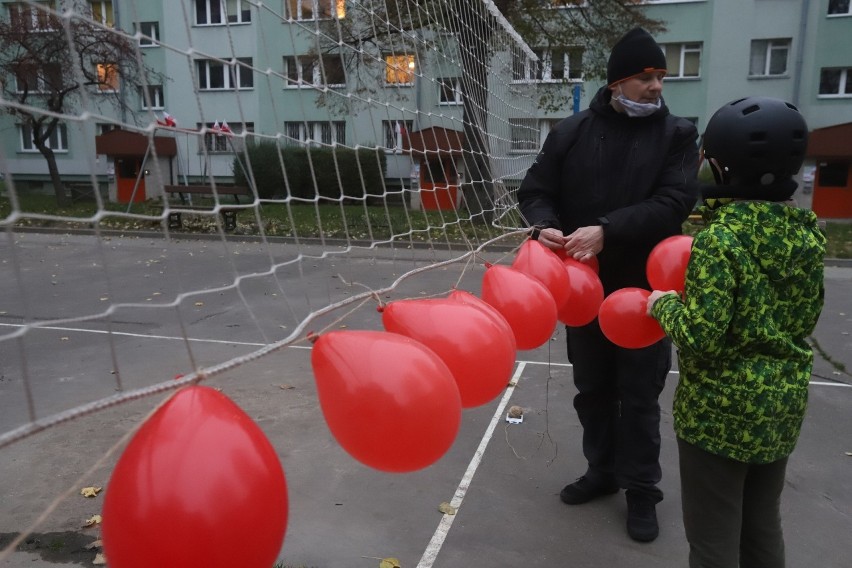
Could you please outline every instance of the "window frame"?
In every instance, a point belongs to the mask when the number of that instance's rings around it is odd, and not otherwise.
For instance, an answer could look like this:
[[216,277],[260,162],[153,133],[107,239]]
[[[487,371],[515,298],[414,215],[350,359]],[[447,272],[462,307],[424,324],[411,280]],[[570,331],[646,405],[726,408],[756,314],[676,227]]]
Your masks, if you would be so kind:
[[[436,80],[438,92],[438,106],[458,106],[463,105],[463,98],[461,77],[443,77]],[[452,92],[452,100],[448,96]]]
[[[346,121],[284,121],[285,146],[308,146],[313,147],[345,145],[346,131]],[[326,131],[328,135],[328,142],[324,142]],[[323,129],[327,126],[327,131]],[[339,138],[343,138],[342,142]]]
[[[346,84],[346,78],[344,64],[339,54],[326,54],[319,57],[312,55],[283,55],[284,75],[287,79],[285,87],[291,89],[328,87],[326,88],[344,88]],[[332,79],[339,79],[343,82],[326,82],[329,78],[329,71],[333,71],[335,75],[339,73],[340,77],[332,77]],[[305,77],[306,73],[310,75],[309,81]]]
[[285,22],[293,22],[316,21],[345,18],[345,0],[309,0],[310,4],[310,14],[306,17],[304,9],[304,0],[283,0],[283,12],[286,17],[282,20]]
[[121,89],[121,76],[119,70],[119,64],[114,62],[100,62],[95,64],[98,81],[96,87],[99,93],[106,94],[118,93]]
[[[55,153],[67,153],[69,150],[68,145],[67,126],[63,123],[58,123],[51,137],[47,142],[50,149]],[[26,153],[41,153],[32,139],[32,130],[31,125],[19,122],[18,126],[20,146],[19,152]],[[29,148],[27,148],[25,133],[29,133]]]
[[[253,57],[242,57],[229,60],[219,59],[195,59],[198,78],[198,90],[206,92],[241,91],[254,89],[253,74]],[[218,67],[222,67],[222,87],[210,87],[212,81],[211,71]]]
[[827,17],[831,18],[834,17],[845,17],[852,16],[852,2],[846,0],[846,12],[841,12],[839,11],[831,12],[833,3],[835,8],[837,8],[840,6],[836,6],[845,0],[829,0],[827,7]]
[[[384,140],[384,149],[386,153],[400,154],[403,149],[403,142],[402,129],[410,133],[414,126],[414,120],[397,119],[393,120],[383,120],[382,125]],[[401,129],[397,130],[398,125]]]
[[[35,32],[41,32],[54,31],[52,13],[46,10],[56,10],[56,0],[33,2],[45,9],[40,9],[31,4],[24,2],[14,2],[6,4],[6,9],[9,20],[13,26],[17,17],[21,23],[19,25],[28,31]],[[22,23],[26,20],[26,24]]]
[[[88,3],[90,7],[93,21],[106,27],[113,28],[115,27],[115,14],[112,0],[90,0]],[[96,4],[99,8],[97,14],[95,8]]]
[[[193,25],[202,27],[249,24],[252,22],[252,4],[246,0],[193,0]],[[217,10],[212,9],[217,5]]]
[[382,59],[384,63],[383,83],[385,87],[409,87],[414,85],[416,80],[417,63],[415,54],[401,53],[403,54],[391,53],[385,53]]
[[[512,51],[512,82],[530,84],[555,83],[572,83],[584,81],[582,60],[584,53],[583,46],[552,46],[532,49],[539,59],[537,63],[532,60],[520,48]],[[561,77],[554,77],[554,58],[561,59]],[[579,65],[572,65],[572,59],[579,57]]]
[[160,47],[159,21],[145,21],[143,22],[134,23],[134,30],[137,30],[140,35],[138,42],[140,48]]
[[[660,44],[666,57],[667,64],[670,65],[673,58],[669,53],[669,48],[677,48],[678,53],[677,56],[678,66],[677,73],[672,72],[671,66],[668,68],[664,80],[693,80],[701,78],[701,70],[703,55],[703,42],[673,42]],[[697,54],[697,72],[693,75],[687,75],[685,70],[687,66],[686,64],[689,54]]]
[[[165,108],[164,93],[164,85],[146,85],[139,87],[140,109],[143,110],[162,110]],[[151,102],[151,106],[147,106],[147,101],[145,95],[146,89],[148,93],[148,98]]]
[[[755,39],[751,40],[749,65],[749,78],[768,78],[785,77],[789,76],[789,57],[792,46],[792,38],[769,38],[767,39]],[[784,70],[780,73],[771,73],[774,60],[772,56],[780,51],[784,52],[783,64]],[[754,73],[754,62],[756,54],[756,47],[758,52],[757,55],[762,55],[763,59],[763,70],[759,73]],[[762,47],[762,53],[760,53],[760,47]]]
[[[824,67],[820,69],[820,77],[818,85],[818,98],[848,98],[852,97],[852,66],[848,67]],[[838,71],[840,74],[837,83],[838,84],[836,92],[827,93],[822,91],[824,79],[823,76],[827,71]]]

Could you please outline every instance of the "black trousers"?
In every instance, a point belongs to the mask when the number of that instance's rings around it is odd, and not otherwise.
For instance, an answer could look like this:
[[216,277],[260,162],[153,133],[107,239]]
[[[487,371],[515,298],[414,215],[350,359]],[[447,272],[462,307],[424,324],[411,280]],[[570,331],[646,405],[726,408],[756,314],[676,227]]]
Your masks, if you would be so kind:
[[574,405],[583,429],[583,451],[588,463],[587,477],[592,480],[607,483],[614,481],[630,495],[643,496],[655,503],[663,499],[662,491],[657,487],[662,475],[659,459],[660,451],[660,408],[658,400],[671,366],[671,343],[668,337],[651,346],[640,349],[627,349],[616,346],[606,339],[596,321],[586,326],[567,328],[568,359],[572,363],[574,380],[578,392],[574,400]]
[[785,551],[780,512],[780,497],[784,486],[787,458],[767,464],[748,464],[711,454],[678,438],[683,516],[685,532],[690,546],[689,568],[785,568]]

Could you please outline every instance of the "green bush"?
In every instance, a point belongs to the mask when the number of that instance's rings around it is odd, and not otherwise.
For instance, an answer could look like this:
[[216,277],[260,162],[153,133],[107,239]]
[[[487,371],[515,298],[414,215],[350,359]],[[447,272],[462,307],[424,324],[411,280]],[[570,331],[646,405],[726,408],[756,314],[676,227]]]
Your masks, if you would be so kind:
[[366,195],[381,195],[386,159],[382,150],[364,148],[354,149],[339,147],[331,148],[281,147],[274,142],[261,142],[247,147],[247,153],[236,157],[233,164],[234,178],[237,185],[250,185],[241,164],[247,161],[251,167],[260,198],[284,197],[288,195],[294,197],[311,199],[317,195],[335,199],[341,196],[360,198]]

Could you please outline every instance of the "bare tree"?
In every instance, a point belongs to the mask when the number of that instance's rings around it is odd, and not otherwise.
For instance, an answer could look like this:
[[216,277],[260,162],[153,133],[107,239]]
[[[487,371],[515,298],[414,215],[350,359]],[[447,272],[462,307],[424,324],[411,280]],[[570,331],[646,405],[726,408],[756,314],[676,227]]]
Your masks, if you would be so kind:
[[[351,83],[357,88],[371,83],[369,79],[361,80],[365,73],[374,75],[375,69],[365,64],[364,53],[393,51],[397,53],[414,52],[422,42],[429,42],[429,32],[450,32],[456,41],[462,76],[461,84],[465,141],[464,160],[468,179],[463,189],[466,205],[472,216],[487,220],[494,201],[493,182],[486,131],[488,108],[489,63],[496,48],[494,40],[504,18],[528,45],[545,50],[575,46],[582,50],[580,74],[587,79],[605,77],[607,55],[614,42],[632,27],[641,26],[653,33],[664,29],[661,22],[646,17],[637,0],[597,0],[589,2],[582,0],[363,0],[360,11],[347,13],[345,18],[328,21],[321,25],[317,48],[321,53],[340,54]],[[555,109],[566,105],[572,94],[564,87],[565,77],[562,84],[555,83],[539,91],[539,108]],[[341,43],[357,49],[341,52]],[[447,48],[439,44],[434,44],[437,49]]]
[[7,5],[8,13],[0,21],[0,74],[2,78],[2,98],[10,103],[0,104],[0,110],[14,117],[20,126],[25,146],[31,144],[45,159],[58,204],[65,205],[68,200],[53,149],[68,136],[62,116],[78,113],[86,93],[93,106],[107,105],[128,111],[127,94],[156,79],[158,75],[144,64],[134,38],[119,30],[111,28],[112,22],[101,22],[99,17],[93,17],[91,4],[82,0],[67,0],[63,7],[72,9],[62,15],[39,4],[16,3]]

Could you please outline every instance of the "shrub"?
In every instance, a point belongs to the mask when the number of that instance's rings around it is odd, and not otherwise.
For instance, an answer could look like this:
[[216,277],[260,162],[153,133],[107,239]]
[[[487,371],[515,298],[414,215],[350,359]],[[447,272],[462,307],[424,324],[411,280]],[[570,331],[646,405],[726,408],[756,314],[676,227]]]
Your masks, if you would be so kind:
[[[240,162],[246,163],[246,154],[253,173],[260,198],[282,197],[287,195],[287,188],[293,197],[310,199],[317,195],[337,200],[342,195],[346,197],[360,198],[366,195],[382,195],[382,182],[386,163],[384,151],[366,148],[354,149],[342,147],[331,148],[281,147],[275,142],[261,142],[247,147],[247,153],[235,157],[233,165],[234,176],[236,185],[249,185]],[[283,159],[283,171],[281,165]]]

